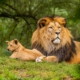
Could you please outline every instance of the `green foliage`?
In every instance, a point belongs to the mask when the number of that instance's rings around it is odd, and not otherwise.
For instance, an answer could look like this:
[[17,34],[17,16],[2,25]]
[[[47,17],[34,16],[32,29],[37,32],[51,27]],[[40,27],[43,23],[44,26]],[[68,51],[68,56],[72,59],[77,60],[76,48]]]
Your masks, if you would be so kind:
[[0,4],[4,4],[6,1],[7,0],[0,0]]
[[1,36],[0,41],[1,46],[5,46],[5,41],[7,40],[11,40],[17,38],[25,47],[32,48],[30,47],[31,43],[30,45],[31,37],[33,32],[36,28],[37,24],[36,23],[38,19],[44,16],[53,16],[54,14],[57,15],[62,16],[66,18],[67,18],[68,26],[69,26],[71,27],[67,27],[72,31],[72,33],[76,39],[79,39],[80,38],[79,33],[80,35],[80,30],[78,29],[79,25],[79,23],[77,26],[77,28],[73,27],[74,26],[79,22],[79,14],[80,10],[79,9],[80,1],[78,0],[53,0],[55,1],[51,0],[45,0],[47,1],[43,0],[16,0],[18,1],[13,0],[9,0],[5,1],[6,0],[0,0],[2,1],[6,2],[5,3],[1,5],[0,6],[0,33]]

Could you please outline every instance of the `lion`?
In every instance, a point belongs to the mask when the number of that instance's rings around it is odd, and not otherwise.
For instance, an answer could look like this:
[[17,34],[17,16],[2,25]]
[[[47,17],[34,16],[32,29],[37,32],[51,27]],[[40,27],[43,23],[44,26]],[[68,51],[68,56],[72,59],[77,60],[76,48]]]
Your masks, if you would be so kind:
[[44,60],[49,61],[49,59],[51,63],[51,61],[54,62],[60,62],[64,61],[68,63],[80,63],[80,42],[75,41],[74,42],[73,37],[70,32],[66,27],[66,22],[65,18],[59,16],[55,16],[53,17],[44,17],[40,19],[37,23],[37,28],[34,32],[32,36],[31,43],[32,49],[36,49],[41,52],[44,56],[38,57],[36,60],[36,62],[39,62]]
[[7,50],[12,52],[12,53],[10,57],[10,58],[14,58],[22,60],[33,61],[35,61],[36,58],[42,56],[43,56],[43,54],[37,50],[35,49],[29,50],[31,49],[27,49],[21,45],[19,41],[16,39],[10,41],[6,41],[8,45],[7,49],[9,49]]

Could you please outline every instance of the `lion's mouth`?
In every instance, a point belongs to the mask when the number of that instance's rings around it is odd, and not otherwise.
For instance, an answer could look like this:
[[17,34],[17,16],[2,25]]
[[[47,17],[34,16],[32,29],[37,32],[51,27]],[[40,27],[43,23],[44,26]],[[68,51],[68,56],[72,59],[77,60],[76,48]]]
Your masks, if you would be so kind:
[[61,43],[60,42],[60,38],[59,37],[55,38],[53,41],[52,39],[52,43],[57,44]]

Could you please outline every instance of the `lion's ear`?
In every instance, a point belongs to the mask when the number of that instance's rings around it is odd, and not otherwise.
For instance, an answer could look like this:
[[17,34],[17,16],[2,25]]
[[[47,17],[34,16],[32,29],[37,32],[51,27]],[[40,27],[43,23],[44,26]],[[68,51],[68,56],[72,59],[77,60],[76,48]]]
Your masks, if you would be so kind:
[[14,39],[14,43],[17,44],[18,44],[18,40],[16,39]]
[[54,17],[54,21],[55,21],[64,26],[65,27],[66,26],[66,22],[65,18],[61,17]]
[[40,29],[41,28],[45,26],[46,24],[46,19],[45,18],[42,18],[38,21],[37,25]]
[[6,41],[7,44],[9,41]]

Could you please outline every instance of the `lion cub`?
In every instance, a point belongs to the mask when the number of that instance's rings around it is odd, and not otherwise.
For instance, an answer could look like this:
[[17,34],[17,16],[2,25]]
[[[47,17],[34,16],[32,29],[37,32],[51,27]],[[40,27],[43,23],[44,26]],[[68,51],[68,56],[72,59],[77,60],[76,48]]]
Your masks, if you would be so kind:
[[7,50],[12,52],[12,56],[11,54],[10,58],[17,58],[18,59],[30,61],[30,60],[35,61],[36,59],[37,58],[41,56],[43,56],[43,54],[38,51],[39,50],[33,49],[31,50],[27,49],[21,45],[17,39],[13,39],[15,40],[7,41],[6,41],[8,45],[7,49],[9,49]]

